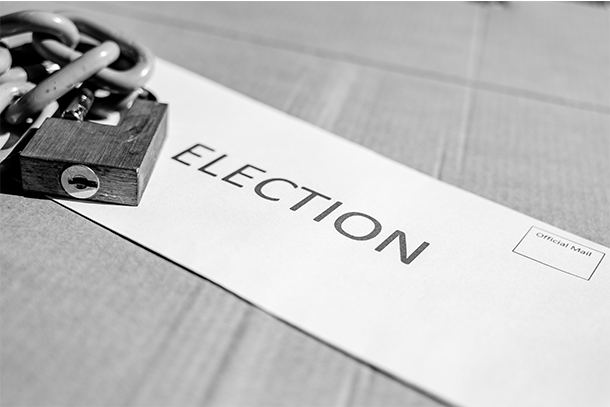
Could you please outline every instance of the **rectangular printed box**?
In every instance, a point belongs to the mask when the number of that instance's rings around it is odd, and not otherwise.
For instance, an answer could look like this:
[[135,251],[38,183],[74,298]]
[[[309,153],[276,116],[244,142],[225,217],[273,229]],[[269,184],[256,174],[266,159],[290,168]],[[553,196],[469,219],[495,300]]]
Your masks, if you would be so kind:
[[531,227],[524,237],[513,250],[513,252],[545,265],[586,280],[590,279],[598,266],[605,255],[604,253],[549,232],[543,230],[536,227]]

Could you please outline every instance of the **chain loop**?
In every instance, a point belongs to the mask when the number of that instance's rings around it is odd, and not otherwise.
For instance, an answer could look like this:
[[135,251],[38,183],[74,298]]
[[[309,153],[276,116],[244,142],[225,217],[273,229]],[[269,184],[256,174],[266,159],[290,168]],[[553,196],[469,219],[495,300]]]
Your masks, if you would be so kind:
[[8,49],[4,48],[5,47],[0,46],[0,76],[5,74],[6,72],[10,70],[12,63],[12,58]]
[[10,83],[5,83],[0,85],[0,113],[15,100],[18,98],[23,96],[32,90],[36,86],[32,83],[28,82],[14,82]]
[[120,56],[120,50],[117,44],[110,41],[108,41],[95,48],[85,53],[79,58],[41,82],[32,90],[22,97],[16,102],[8,107],[5,114],[5,118],[9,124],[16,124],[21,123],[28,117],[41,111],[45,106],[59,98],[75,87],[75,83],[80,83],[89,78],[94,74],[114,62]]
[[[154,55],[148,48],[139,44],[118,31],[107,28],[93,21],[71,13],[63,13],[64,16],[71,19],[81,32],[98,41],[115,41],[121,49],[121,55],[131,62],[134,66],[121,71],[110,68],[103,69],[90,80],[102,88],[116,92],[129,92],[144,86],[151,74],[154,62]],[[63,66],[77,59],[81,53],[43,35],[34,34],[32,42],[36,51],[44,57]]]
[[78,44],[80,36],[77,26],[68,18],[58,14],[40,11],[22,11],[0,17],[1,37],[11,36],[27,32],[44,33],[52,36],[56,38],[62,43],[71,48],[73,48]]
[[[0,112],[7,124],[20,124],[86,81],[88,87],[93,86],[109,92],[109,96],[96,99],[91,112],[99,117],[106,117],[110,112],[127,108],[140,94],[153,69],[154,56],[150,50],[117,31],[103,26],[94,21],[72,13],[53,13],[38,11],[23,11],[0,17],[0,38],[6,38],[0,46]],[[15,35],[32,32],[32,43],[25,43],[14,49],[10,44],[23,38]],[[36,65],[26,66],[21,62],[13,67],[15,55],[23,54],[22,49],[28,49],[24,55]],[[44,67],[50,60],[63,67],[54,73],[47,71]],[[27,56],[38,54],[44,59],[33,60]],[[108,66],[116,61],[117,70]],[[20,56],[18,60],[23,61],[24,57]],[[40,81],[37,85],[30,83]]]

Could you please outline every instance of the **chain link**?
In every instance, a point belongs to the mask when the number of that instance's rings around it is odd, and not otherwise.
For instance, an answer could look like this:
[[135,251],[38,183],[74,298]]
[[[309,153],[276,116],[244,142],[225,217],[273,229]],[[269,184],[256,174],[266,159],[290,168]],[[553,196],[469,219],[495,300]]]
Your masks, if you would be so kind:
[[[93,115],[104,116],[113,110],[120,110],[130,105],[139,94],[152,73],[154,56],[149,49],[116,30],[103,26],[92,20],[73,13],[52,13],[40,11],[23,11],[0,17],[0,36],[3,40],[0,51],[0,94],[3,122],[13,125],[24,123],[29,117],[33,119],[50,104],[57,101],[84,83],[90,89],[104,89],[108,97],[96,98],[92,108]],[[31,32],[31,42],[11,47],[11,38]],[[60,65],[62,69],[50,74],[47,68],[50,61]],[[28,62],[37,61],[34,65],[20,66],[20,59]],[[114,69],[109,66],[115,62],[120,68]]]

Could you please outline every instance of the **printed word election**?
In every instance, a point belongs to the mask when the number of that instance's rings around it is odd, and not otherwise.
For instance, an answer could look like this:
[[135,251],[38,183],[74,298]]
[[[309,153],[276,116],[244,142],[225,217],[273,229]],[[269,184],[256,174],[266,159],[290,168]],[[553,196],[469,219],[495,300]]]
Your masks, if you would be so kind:
[[[337,217],[334,223],[335,230],[347,238],[358,241],[366,241],[376,238],[382,232],[382,226],[379,221],[369,215],[359,212],[346,212]],[[227,154],[214,154],[209,161],[196,169],[202,173],[212,177],[222,176],[221,180],[238,188],[243,188],[244,178],[253,179],[258,175],[266,173],[266,171],[254,165],[246,164],[231,172],[221,174],[220,169],[224,167],[218,163],[227,158]],[[294,190],[301,190],[306,191],[307,195],[290,207],[290,211],[296,211],[313,200],[320,199],[332,202],[332,198],[305,186],[300,187],[293,181],[283,178],[266,178],[254,184],[254,192],[263,199],[270,201],[279,201],[281,197],[270,195],[267,188],[271,184],[282,184]],[[400,230],[395,230],[379,243],[375,250],[379,253],[397,239],[401,262],[407,265],[411,264],[430,244],[424,241],[412,252],[408,254],[406,234]],[[202,144],[196,144],[172,157],[172,159],[186,166],[190,166],[203,157],[202,153],[216,153],[215,150]],[[354,234],[345,230],[344,223],[351,218],[358,218],[365,219],[370,223],[372,230],[364,234]],[[335,212],[343,203],[336,200],[312,220],[319,222]]]

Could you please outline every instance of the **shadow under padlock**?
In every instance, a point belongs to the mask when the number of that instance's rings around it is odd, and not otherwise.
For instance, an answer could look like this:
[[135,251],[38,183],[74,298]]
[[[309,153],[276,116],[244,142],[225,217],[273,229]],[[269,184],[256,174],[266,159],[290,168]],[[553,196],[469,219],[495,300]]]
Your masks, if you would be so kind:
[[167,132],[167,104],[137,98],[131,107],[124,115],[119,124],[115,126],[56,118],[47,118],[20,154],[19,158],[23,191],[93,201],[114,203],[134,206],[138,205],[146,187]]

